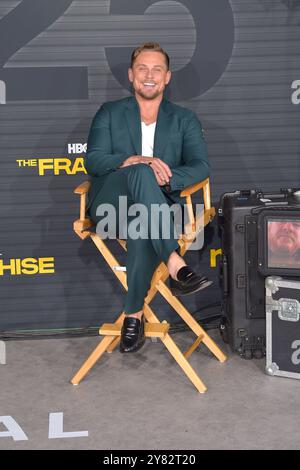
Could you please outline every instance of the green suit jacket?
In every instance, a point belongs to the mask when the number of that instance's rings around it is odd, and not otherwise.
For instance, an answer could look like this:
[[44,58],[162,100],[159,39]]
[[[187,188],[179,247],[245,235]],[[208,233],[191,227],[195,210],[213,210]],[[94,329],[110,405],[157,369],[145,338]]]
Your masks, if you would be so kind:
[[[134,96],[116,101],[104,103],[94,117],[89,134],[85,163],[85,167],[88,173],[92,178],[92,185],[89,195],[89,207],[98,192],[101,188],[106,177],[111,172],[117,170],[124,160],[133,155],[141,155],[142,149],[141,116],[138,104]],[[168,164],[172,171],[172,177],[170,178],[171,198],[174,202],[183,202],[179,196],[181,189],[207,178],[210,170],[202,127],[196,115],[191,111],[163,99],[160,106],[156,125],[153,156],[158,157]]]

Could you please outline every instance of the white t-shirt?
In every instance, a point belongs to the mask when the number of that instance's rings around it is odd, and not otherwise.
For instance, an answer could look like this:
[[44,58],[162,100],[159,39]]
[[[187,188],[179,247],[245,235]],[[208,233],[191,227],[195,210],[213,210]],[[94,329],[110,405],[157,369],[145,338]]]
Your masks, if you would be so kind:
[[141,123],[142,127],[142,156],[149,157],[153,157],[154,139],[156,124],[156,122],[153,123],[149,125],[147,125],[143,122]]

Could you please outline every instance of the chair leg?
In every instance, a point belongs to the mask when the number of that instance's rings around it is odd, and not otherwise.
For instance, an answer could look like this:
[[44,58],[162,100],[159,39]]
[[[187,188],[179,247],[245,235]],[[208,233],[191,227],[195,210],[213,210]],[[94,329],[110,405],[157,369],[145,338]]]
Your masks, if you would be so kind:
[[98,345],[93,351],[88,358],[83,364],[72,379],[71,378],[71,383],[74,385],[78,385],[80,382],[94,365],[97,361],[103,354],[114,340],[116,338],[112,336],[107,336],[102,339],[102,340]]
[[[97,361],[106,351],[110,350],[112,351],[117,344],[115,340],[120,340],[114,336],[105,336],[100,342],[80,368],[70,382],[74,385],[78,385],[85,376]],[[117,325],[122,324],[124,317],[123,311],[117,319],[115,323]]]
[[226,361],[227,357],[218,346],[198,323],[191,315],[181,302],[173,295],[168,287],[160,280],[157,285],[158,290],[161,294],[174,309],[181,317],[185,322],[193,331],[197,336],[197,337],[202,336],[202,341],[221,363]]
[[168,333],[164,338],[160,338],[164,344],[176,361],[193,384],[200,393],[204,393],[207,389],[207,388],[201,380],[200,378],[184,356]]
[[[178,347],[169,334],[166,334],[161,340],[184,372],[200,393],[204,393],[207,389],[203,382],[202,382],[200,378],[184,356]],[[160,323],[160,322],[152,310],[146,302],[144,308],[145,317],[149,323]]]
[[118,345],[120,341],[120,337],[119,336],[115,338],[113,342],[109,345],[106,351],[108,353],[112,353]]

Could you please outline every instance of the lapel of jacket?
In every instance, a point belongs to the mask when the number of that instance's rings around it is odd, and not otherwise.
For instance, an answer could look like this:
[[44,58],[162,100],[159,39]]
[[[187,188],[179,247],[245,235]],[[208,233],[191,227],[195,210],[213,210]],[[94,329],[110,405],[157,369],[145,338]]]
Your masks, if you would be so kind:
[[168,100],[163,99],[160,106],[158,116],[155,133],[154,146],[154,151],[153,155],[162,159],[165,146],[168,140],[171,127],[172,111],[168,105]]
[[128,101],[127,110],[126,108],[125,114],[128,128],[134,149],[135,149],[136,155],[141,155],[142,151],[142,147],[141,122],[139,107],[137,102],[135,98],[131,97]]

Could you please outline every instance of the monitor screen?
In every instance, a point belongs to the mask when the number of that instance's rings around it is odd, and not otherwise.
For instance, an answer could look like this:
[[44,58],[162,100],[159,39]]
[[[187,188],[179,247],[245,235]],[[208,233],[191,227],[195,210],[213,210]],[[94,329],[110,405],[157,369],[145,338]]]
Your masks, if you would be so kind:
[[275,268],[298,269],[300,268],[300,218],[267,217],[267,252],[268,250],[267,265],[268,268]]

